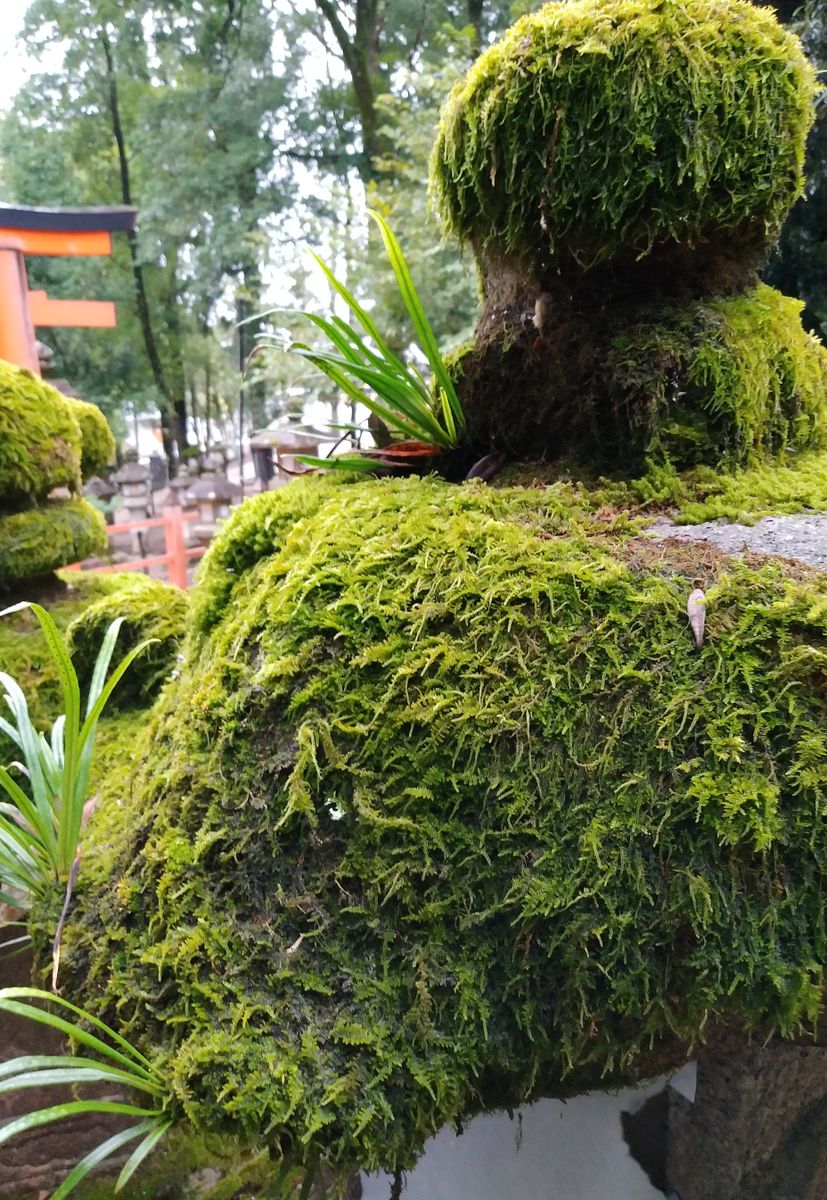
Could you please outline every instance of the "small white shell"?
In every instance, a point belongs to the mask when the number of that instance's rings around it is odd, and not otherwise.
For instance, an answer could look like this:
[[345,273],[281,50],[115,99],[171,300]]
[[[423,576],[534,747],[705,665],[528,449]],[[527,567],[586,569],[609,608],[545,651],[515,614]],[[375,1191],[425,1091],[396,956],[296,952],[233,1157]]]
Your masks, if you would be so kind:
[[705,616],[705,608],[706,602],[705,593],[700,588],[696,588],[691,593],[687,601],[686,610],[696,647],[701,648],[704,638]]

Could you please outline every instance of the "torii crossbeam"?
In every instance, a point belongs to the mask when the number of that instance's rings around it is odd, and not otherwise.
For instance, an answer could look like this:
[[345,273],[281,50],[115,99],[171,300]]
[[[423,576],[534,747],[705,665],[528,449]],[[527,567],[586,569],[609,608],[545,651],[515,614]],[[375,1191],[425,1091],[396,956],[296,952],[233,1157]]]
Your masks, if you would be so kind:
[[108,328],[116,326],[115,304],[107,301],[51,299],[45,291],[29,291],[24,255],[70,256],[111,254],[113,233],[134,231],[138,210],[127,206],[92,208],[59,208],[25,207],[0,203],[0,358],[40,373],[34,327],[49,326]]

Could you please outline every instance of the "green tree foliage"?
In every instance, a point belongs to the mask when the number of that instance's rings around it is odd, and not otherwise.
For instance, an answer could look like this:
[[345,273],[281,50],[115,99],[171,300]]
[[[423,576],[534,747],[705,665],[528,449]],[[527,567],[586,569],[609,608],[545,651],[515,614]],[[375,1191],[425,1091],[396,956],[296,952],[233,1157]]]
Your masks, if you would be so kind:
[[[113,388],[133,397],[154,396],[165,412],[168,437],[185,444],[186,397],[196,368],[187,355],[195,336],[211,339],[220,325],[217,307],[231,305],[242,316],[257,304],[266,252],[262,222],[282,205],[284,190],[275,169],[276,133],[274,122],[283,89],[270,58],[272,31],[267,13],[242,2],[180,5],[169,0],[132,0],[126,5],[103,0],[34,0],[27,13],[26,40],[32,48],[60,47],[62,70],[31,79],[17,98],[4,132],[5,179],[13,196],[26,203],[135,203],[141,211],[140,234],[117,249],[109,292],[120,302],[122,330],[107,339],[117,350],[113,358],[98,345],[83,358],[74,358],[80,346],[97,340],[59,334],[57,341],[76,382],[96,398]],[[54,289],[94,291],[99,265],[58,262],[35,268],[37,280]]]
[[[183,438],[185,410],[212,426],[235,405],[239,365],[251,348],[255,325],[243,326],[239,347],[233,321],[261,309],[266,280],[275,299],[310,308],[320,292],[296,260],[296,241],[317,244],[359,295],[371,295],[386,313],[394,344],[402,350],[410,336],[381,255],[364,254],[369,234],[363,214],[366,200],[386,213],[409,252],[420,289],[432,299],[431,314],[441,344],[449,345],[468,332],[477,306],[472,270],[444,248],[425,193],[426,164],[440,103],[474,53],[530,3],[505,0],[393,0],[251,4],[250,0],[127,0],[32,0],[26,17],[26,52],[59,52],[61,69],[32,77],[18,95],[1,135],[5,197],[27,203],[118,203],[127,196],[142,211],[139,232],[132,246],[119,237],[102,288],[99,263],[85,260],[31,260],[32,282],[59,295],[106,293],[119,304],[119,329],[112,331],[47,330],[59,370],[102,407],[120,433],[133,412],[161,406],[168,445]],[[297,374],[272,358],[255,362],[246,396],[252,421],[259,425],[277,412]],[[304,395],[338,399],[303,382]],[[293,219],[280,219],[289,202]]]

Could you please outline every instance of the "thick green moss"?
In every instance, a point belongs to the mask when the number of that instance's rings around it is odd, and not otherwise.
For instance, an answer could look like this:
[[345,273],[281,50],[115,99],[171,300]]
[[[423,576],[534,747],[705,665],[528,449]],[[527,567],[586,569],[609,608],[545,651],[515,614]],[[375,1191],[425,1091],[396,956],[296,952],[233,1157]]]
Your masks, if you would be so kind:
[[600,322],[591,314],[559,314],[559,324],[545,337],[525,333],[512,339],[505,331],[462,352],[451,367],[468,416],[469,437],[480,448],[500,447],[517,457],[572,458],[604,470],[640,472],[649,461],[681,468],[709,463],[731,469],[824,443],[827,433],[827,350],[801,326],[801,304],[761,284],[741,296],[682,304],[647,303],[606,313]]
[[[826,595],[823,586],[790,580],[779,566],[708,569],[631,541],[609,540],[573,506],[567,528],[563,487],[496,490],[387,479],[331,490],[325,481],[311,514],[311,480],[259,498],[257,523],[272,509],[279,533],[237,570],[230,602],[191,643],[181,678],[165,690],[124,805],[91,838],[64,941],[64,988],[113,1017],[160,1058],[183,1111],[197,1127],[264,1141],[293,1156],[321,1155],[348,1166],[409,1165],[426,1137],[447,1120],[544,1094],[562,1094],[645,1073],[684,1056],[718,1020],[792,1033],[820,1011],[827,937],[822,892],[827,853]],[[707,639],[698,654],[687,629],[684,604],[698,573],[708,594]],[[251,516],[245,505],[228,523],[219,560],[241,562],[232,536]],[[289,499],[298,522],[286,535]]]
[[66,565],[94,555],[105,554],[109,545],[103,515],[84,500],[77,500],[49,503],[6,516],[0,515],[0,591],[17,587],[21,580],[38,578]]
[[[26,696],[30,712],[37,728],[47,730],[62,710],[60,682],[56,666],[49,651],[39,623],[29,609],[3,617],[0,621],[0,669],[9,674],[19,683]],[[130,587],[135,575],[123,573],[100,575],[82,572],[67,573],[58,583],[64,590],[58,590],[45,602],[60,631],[65,634],[68,628],[89,605],[110,592]],[[15,756],[13,744],[0,732],[0,765]]]
[[433,192],[447,228],[491,260],[512,260],[545,274],[574,265],[578,270],[623,250],[643,255],[660,243],[763,243],[775,237],[790,206],[801,192],[805,139],[813,117],[814,75],[796,38],[781,29],[772,12],[741,0],[574,0],[550,4],[518,21],[500,42],[485,52],[453,91],[444,109],[432,163]]
[[235,585],[258,561],[279,551],[297,524],[314,515],[327,499],[338,494],[342,484],[342,476],[332,473],[294,480],[289,487],[250,498],[234,512],[232,521],[224,524],[210,544],[198,573],[198,586],[192,594],[193,627],[203,632],[211,628],[222,616]]
[[801,326],[802,303],[763,285],[739,297],[711,301],[689,311],[685,329],[677,329],[673,345],[656,333],[653,343],[636,339],[637,331],[617,338],[612,347],[619,376],[634,384],[644,363],[652,373],[646,382],[652,407],[647,456],[685,466],[698,462],[743,465],[774,457],[786,451],[821,445],[827,438],[827,350]]
[[20,501],[32,497],[43,498],[52,488],[60,486],[79,487],[82,433],[74,412],[67,400],[54,388],[28,371],[0,360],[0,509],[18,506]]
[[82,611],[69,627],[67,637],[68,645],[82,688],[88,687],[105,632],[116,616],[125,619],[118,636],[116,660],[143,640],[152,638],[152,642],[133,663],[113,695],[112,705],[119,708],[149,705],[175,667],[188,624],[189,606],[187,594],[180,589],[139,574],[131,574],[124,586],[97,599]]
[[99,473],[114,462],[116,453],[116,442],[103,413],[97,405],[75,398],[66,397],[67,401],[80,427],[82,439],[81,454],[81,473],[84,481]]

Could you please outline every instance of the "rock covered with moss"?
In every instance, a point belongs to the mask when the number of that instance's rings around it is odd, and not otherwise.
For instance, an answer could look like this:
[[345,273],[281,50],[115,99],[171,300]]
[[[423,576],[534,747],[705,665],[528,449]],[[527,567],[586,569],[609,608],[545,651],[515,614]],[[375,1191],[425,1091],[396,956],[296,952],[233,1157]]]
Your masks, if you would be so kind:
[[484,303],[473,344],[458,363],[459,392],[468,416],[469,437],[480,454],[495,447],[520,457],[572,458],[615,471],[640,471],[648,462],[680,468],[698,463],[752,464],[823,441],[826,354],[802,329],[797,302],[758,285],[756,272],[774,243],[786,213],[802,189],[803,154],[813,111],[815,78],[796,38],[780,28],[772,12],[738,0],[573,0],[549,4],[524,18],[479,58],[445,105],[432,164],[432,185],[446,228],[473,247],[481,269]]
[[135,661],[113,695],[111,703],[115,708],[148,707],[175,668],[188,625],[189,605],[187,593],[178,588],[139,574],[124,577],[123,585],[92,601],[68,627],[67,644],[83,691],[88,688],[106,630],[116,618],[123,618],[117,644],[119,657],[126,654],[141,642],[149,640],[150,644]]
[[788,211],[802,191],[804,154],[815,92],[815,74],[796,39],[779,26],[772,12],[739,0],[578,0],[550,4],[518,21],[499,42],[480,57],[445,105],[433,161],[433,184],[446,227],[490,259],[521,262],[542,274],[582,268],[621,253],[628,261],[666,243],[694,246],[703,255],[726,241],[735,253],[775,238]]
[[95,405],[66,397],[30,371],[0,361],[0,591],[8,593],[24,580],[39,578],[64,565],[92,555],[104,553],[108,544],[102,516],[84,500],[49,498],[54,489],[67,489],[76,496],[82,480],[104,467],[114,457],[115,443],[103,414]]
[[20,580],[34,580],[50,574],[64,565],[105,553],[109,544],[103,515],[84,499],[48,503],[7,515],[0,515],[0,593],[14,588]]
[[[272,538],[250,547],[244,507],[228,523],[214,565],[228,600],[192,638],[181,678],[165,691],[126,805],[95,835],[64,936],[65,984],[160,1056],[181,1110],[199,1127],[266,1141],[288,1156],[321,1156],[344,1167],[406,1166],[437,1127],[475,1112],[645,1076],[685,1058],[716,1022],[793,1034],[820,1011],[825,940],[821,886],[827,853],[827,824],[821,818],[827,762],[823,588],[774,566],[705,565],[637,539],[628,523],[576,504],[566,486],[494,490],[411,480],[321,487],[314,509],[312,480],[257,500],[258,526],[273,512]],[[683,609],[699,571],[709,599],[706,643],[695,652]],[[284,507],[296,499],[292,528]]]
[[78,423],[81,433],[81,474],[84,481],[102,472],[115,462],[116,444],[113,434],[101,409],[95,404],[76,398],[65,397]]
[[75,413],[66,399],[55,388],[25,369],[0,361],[0,506],[8,508],[13,502],[45,497],[53,488],[64,486],[77,490],[80,480],[82,436]]

